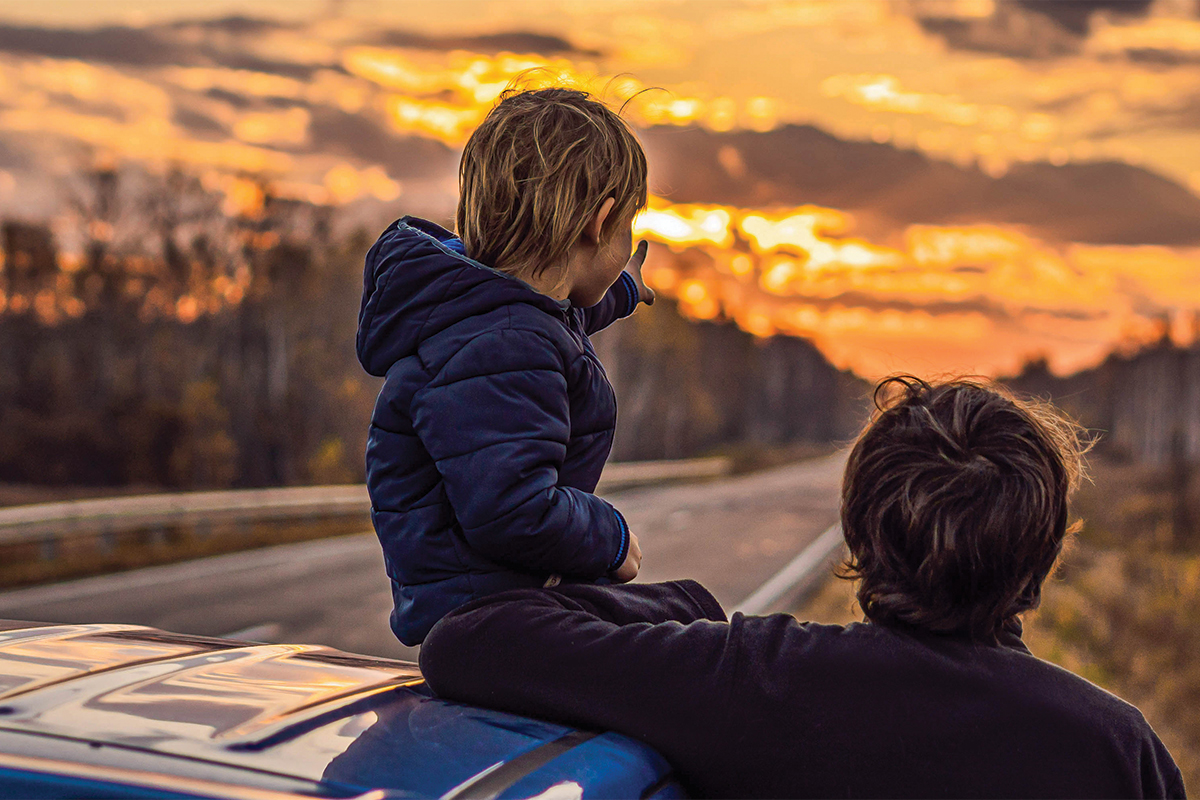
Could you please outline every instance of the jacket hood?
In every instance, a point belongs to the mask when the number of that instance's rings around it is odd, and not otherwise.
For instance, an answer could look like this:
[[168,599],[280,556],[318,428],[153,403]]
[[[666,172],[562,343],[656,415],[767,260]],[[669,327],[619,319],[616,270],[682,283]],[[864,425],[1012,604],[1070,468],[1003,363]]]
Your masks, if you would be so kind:
[[369,375],[384,376],[395,362],[414,353],[423,340],[462,320],[513,304],[531,304],[557,317],[570,307],[569,301],[560,302],[542,294],[527,283],[460,254],[453,248],[459,244],[452,233],[433,223],[413,217],[405,217],[389,225],[366,256],[363,292],[356,343],[358,359]]

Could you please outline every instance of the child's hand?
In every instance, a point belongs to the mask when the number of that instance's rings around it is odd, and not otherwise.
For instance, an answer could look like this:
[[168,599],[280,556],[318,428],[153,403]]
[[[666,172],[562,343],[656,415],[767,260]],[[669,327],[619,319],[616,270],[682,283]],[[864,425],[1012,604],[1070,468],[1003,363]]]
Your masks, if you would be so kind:
[[652,305],[655,298],[655,292],[645,284],[641,275],[641,268],[647,254],[648,244],[646,240],[641,240],[624,269],[633,277],[638,288],[639,302],[644,302],[648,305]]
[[637,536],[630,531],[629,549],[626,558],[622,564],[612,575],[614,581],[618,583],[626,583],[636,578],[639,572],[642,556]]

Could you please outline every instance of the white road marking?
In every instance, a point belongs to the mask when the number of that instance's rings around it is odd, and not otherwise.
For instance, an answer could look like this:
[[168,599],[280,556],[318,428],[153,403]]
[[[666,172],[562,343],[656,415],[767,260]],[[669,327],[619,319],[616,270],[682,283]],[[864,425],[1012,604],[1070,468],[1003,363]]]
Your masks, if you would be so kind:
[[834,554],[845,543],[839,523],[834,523],[789,563],[733,609],[733,613],[739,612],[750,616],[763,614],[773,609],[775,605],[814,576],[817,572],[825,567]]

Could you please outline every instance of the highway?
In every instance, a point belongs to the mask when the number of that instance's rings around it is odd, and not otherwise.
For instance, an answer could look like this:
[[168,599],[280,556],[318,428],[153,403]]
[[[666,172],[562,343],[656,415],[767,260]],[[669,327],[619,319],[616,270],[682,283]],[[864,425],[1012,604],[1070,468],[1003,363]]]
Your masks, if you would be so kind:
[[[375,534],[367,533],[230,554],[183,563],[0,593],[0,618],[61,622],[111,622],[143,624],[173,631],[209,635],[236,635],[250,640],[324,644],[353,652],[412,659],[416,652],[395,642],[388,626],[391,599]],[[837,454],[750,474],[697,483],[628,489],[604,495],[624,513],[645,554],[639,582],[693,577],[708,587],[729,610],[755,592],[836,520],[838,493],[846,453]]]

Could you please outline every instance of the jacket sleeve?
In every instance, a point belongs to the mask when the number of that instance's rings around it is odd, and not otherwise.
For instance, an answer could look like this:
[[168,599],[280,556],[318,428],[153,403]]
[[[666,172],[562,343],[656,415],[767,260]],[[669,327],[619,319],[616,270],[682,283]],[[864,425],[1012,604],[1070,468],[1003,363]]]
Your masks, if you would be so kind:
[[637,284],[628,272],[622,271],[620,277],[609,289],[600,302],[593,306],[579,310],[583,317],[584,330],[589,335],[604,329],[618,319],[629,316],[634,313],[639,302]]
[[617,509],[593,494],[557,484],[570,435],[569,403],[564,361],[554,343],[541,334],[530,330],[496,329],[473,338],[413,397],[412,418],[415,433],[437,465],[450,504],[469,544],[486,557],[520,571],[595,579],[620,566],[628,549],[629,531]]
[[717,603],[696,583],[610,585],[563,585],[552,590],[518,590],[501,593],[461,607],[434,625],[419,654],[421,670],[432,690],[439,696],[597,730],[612,730],[640,739],[658,750],[686,778],[712,772],[714,758],[727,770],[738,749],[727,738],[729,688],[738,653]]

